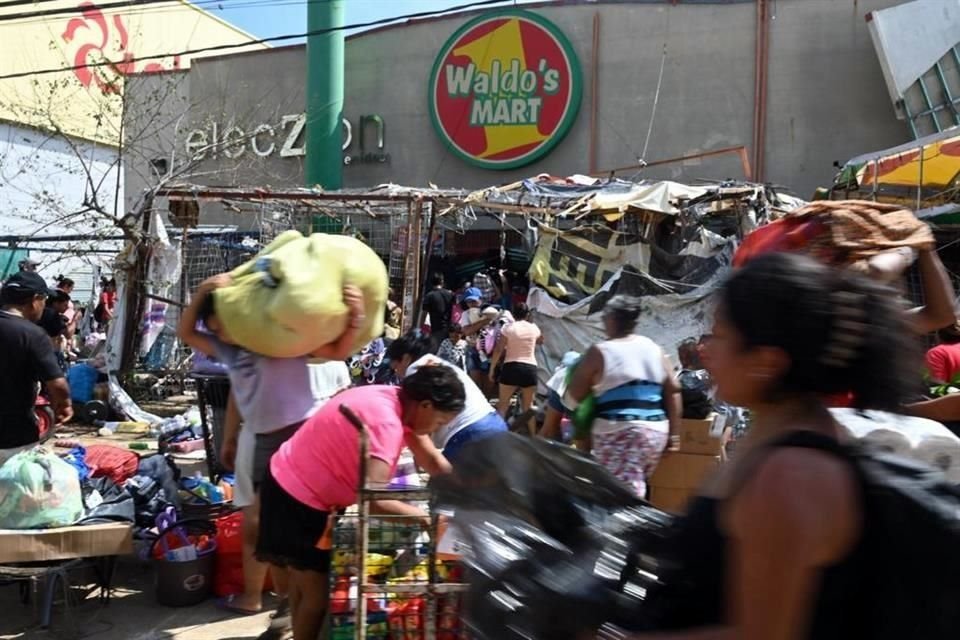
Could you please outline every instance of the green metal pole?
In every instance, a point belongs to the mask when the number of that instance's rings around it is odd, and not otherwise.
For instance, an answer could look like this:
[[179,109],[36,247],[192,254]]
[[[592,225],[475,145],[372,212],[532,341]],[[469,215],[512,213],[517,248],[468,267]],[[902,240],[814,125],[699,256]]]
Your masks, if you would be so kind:
[[[307,68],[306,91],[307,112],[305,158],[305,181],[308,188],[318,185],[328,190],[340,189],[342,185],[342,127],[341,123],[344,94],[344,31],[338,30],[307,37]],[[308,29],[311,33],[342,27],[344,23],[344,11],[346,0],[327,0],[308,3]]]

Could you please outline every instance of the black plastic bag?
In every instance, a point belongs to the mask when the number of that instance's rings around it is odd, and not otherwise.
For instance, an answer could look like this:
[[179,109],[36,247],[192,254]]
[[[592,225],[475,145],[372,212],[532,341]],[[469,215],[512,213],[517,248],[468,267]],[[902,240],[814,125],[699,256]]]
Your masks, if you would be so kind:
[[[84,482],[81,487],[86,511],[84,517],[76,524],[83,525],[118,522],[123,523],[133,523],[135,519],[135,506],[133,496],[123,488],[117,485],[107,477],[96,477]],[[94,501],[90,498],[99,494],[98,504],[91,506]]]
[[451,476],[434,481],[438,510],[454,512],[453,522],[461,536],[471,585],[466,600],[466,623],[477,640],[572,640],[607,621],[632,630],[651,626],[643,620],[645,596],[657,582],[661,554],[665,557],[673,518],[640,500],[604,468],[573,449],[543,440],[505,434],[469,444]]

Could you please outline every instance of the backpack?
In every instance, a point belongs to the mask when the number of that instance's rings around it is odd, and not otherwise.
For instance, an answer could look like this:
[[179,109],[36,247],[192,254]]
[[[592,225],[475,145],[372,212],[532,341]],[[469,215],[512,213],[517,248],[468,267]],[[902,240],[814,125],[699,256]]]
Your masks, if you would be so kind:
[[825,436],[809,432],[795,432],[775,444],[779,447],[787,446],[816,449],[831,453],[851,462],[864,492],[865,525],[863,543],[872,575],[865,577],[863,584],[871,585],[868,597],[877,605],[871,608],[873,627],[867,637],[877,640],[900,640],[904,638],[931,640],[955,638],[960,630],[960,526],[960,487],[949,483],[941,472],[918,462],[877,450],[866,443],[841,444]]

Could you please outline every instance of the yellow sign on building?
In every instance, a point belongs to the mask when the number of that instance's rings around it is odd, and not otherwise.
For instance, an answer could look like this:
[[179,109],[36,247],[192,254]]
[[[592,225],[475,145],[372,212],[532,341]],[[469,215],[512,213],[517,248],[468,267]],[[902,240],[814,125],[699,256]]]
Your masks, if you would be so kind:
[[[175,55],[182,51],[220,45],[253,42],[252,36],[184,0],[120,8],[103,8],[88,0],[58,0],[0,8],[0,119],[116,146],[120,141],[123,108],[123,76],[189,68],[191,58],[204,55]],[[228,52],[263,49],[266,45],[252,44]],[[41,75],[35,72],[63,67],[63,72]],[[31,74],[8,79],[2,76],[24,73]],[[227,52],[211,52],[206,55],[221,55]],[[83,66],[106,62],[106,66]]]

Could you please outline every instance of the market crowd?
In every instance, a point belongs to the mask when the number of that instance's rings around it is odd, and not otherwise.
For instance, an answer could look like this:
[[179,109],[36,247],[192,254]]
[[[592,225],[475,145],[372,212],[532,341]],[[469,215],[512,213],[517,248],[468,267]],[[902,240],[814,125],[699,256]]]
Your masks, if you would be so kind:
[[[360,465],[356,429],[341,408],[346,405],[363,421],[369,436],[368,482],[388,484],[403,450],[410,450],[418,467],[432,476],[450,474],[478,442],[512,431],[577,446],[641,499],[662,456],[673,446],[684,415],[720,413],[731,458],[690,503],[676,538],[699,609],[692,629],[675,631],[675,638],[869,638],[878,604],[865,597],[885,560],[874,509],[843,445],[851,437],[830,411],[840,407],[926,416],[947,422],[960,418],[959,394],[921,401],[923,372],[941,386],[960,381],[960,334],[953,287],[929,237],[862,253],[853,265],[825,264],[822,251],[813,257],[746,242],[718,295],[711,328],[699,336],[676,336],[677,352],[638,333],[644,318],[643,299],[618,294],[602,310],[602,337],[575,352],[567,344],[551,344],[527,303],[528,281],[502,270],[484,271],[450,289],[443,273],[432,274],[422,301],[423,324],[405,333],[397,299],[372,310],[367,292],[347,282],[341,292],[343,315],[338,337],[296,358],[261,355],[236,342],[218,300],[235,284],[228,273],[204,281],[182,314],[177,335],[195,351],[226,365],[231,387],[220,462],[236,473],[235,504],[244,509],[244,592],[220,603],[239,616],[259,612],[267,573],[282,601],[261,638],[317,639],[330,601],[331,532],[336,514],[356,503]],[[0,373],[2,387],[43,382],[61,420],[70,419],[69,394],[56,353],[69,357],[69,280],[52,290],[33,272],[23,271],[3,283],[0,346],[23,376]],[[7,407],[0,449],[11,450],[30,444],[25,406]],[[394,500],[377,500],[372,512],[427,526],[431,518],[417,506]],[[924,306],[907,310],[899,286],[908,267],[919,273]],[[358,351],[355,345],[371,313],[383,314],[383,333]],[[921,337],[935,331],[940,339],[922,362]],[[105,282],[102,318],[114,310]],[[24,423],[19,435],[8,424],[16,411]],[[548,368],[545,347],[564,356]]]

